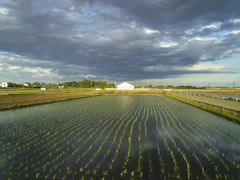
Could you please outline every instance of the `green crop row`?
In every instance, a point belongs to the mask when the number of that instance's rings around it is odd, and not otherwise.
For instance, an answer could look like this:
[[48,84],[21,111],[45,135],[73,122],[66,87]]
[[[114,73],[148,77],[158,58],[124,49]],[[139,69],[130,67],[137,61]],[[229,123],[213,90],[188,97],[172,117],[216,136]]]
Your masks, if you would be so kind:
[[239,147],[240,127],[236,124],[209,113],[167,97],[157,96],[133,96],[118,95],[114,96],[104,96],[46,105],[13,111],[0,112],[0,179],[108,179],[237,179],[240,175],[240,151]]

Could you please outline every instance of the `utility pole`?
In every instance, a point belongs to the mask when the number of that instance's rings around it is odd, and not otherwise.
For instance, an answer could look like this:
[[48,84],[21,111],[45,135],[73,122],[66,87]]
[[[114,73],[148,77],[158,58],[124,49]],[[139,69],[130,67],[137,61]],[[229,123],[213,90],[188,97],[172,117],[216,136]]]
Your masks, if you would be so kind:
[[88,76],[90,77],[90,81],[91,87],[92,89],[92,79],[93,75]]

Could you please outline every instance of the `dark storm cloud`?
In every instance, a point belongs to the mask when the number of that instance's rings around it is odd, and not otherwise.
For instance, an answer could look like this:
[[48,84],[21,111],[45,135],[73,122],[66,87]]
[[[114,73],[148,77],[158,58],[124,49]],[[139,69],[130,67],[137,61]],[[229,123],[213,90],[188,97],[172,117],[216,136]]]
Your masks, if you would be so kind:
[[[46,69],[64,79],[81,78],[93,74],[100,79],[129,79],[134,80],[170,77],[190,73],[208,73],[204,70],[193,71],[186,68],[203,62],[214,61],[231,56],[235,53],[239,53],[238,48],[240,43],[237,39],[240,22],[240,4],[239,0],[232,0],[231,2],[215,0],[208,1],[204,0],[199,1],[181,0],[146,0],[130,1],[125,0],[81,1],[61,0],[57,2],[46,0],[39,1],[27,0],[11,1],[0,1],[0,51],[9,53],[4,55],[5,59],[0,57],[0,63],[6,65],[10,68],[14,66]],[[7,60],[9,55],[14,56],[14,61]],[[145,71],[154,66],[161,68]],[[24,58],[29,60],[24,62]]]
[[169,27],[174,27],[178,29],[185,30],[189,28],[199,26],[206,25],[212,22],[223,22],[233,18],[240,17],[239,9],[240,5],[238,0],[232,0],[231,2],[222,0],[173,0],[147,0],[149,1],[141,0],[132,1],[124,0],[108,0],[100,1],[96,0],[94,1],[84,1],[87,2],[104,2],[123,9],[133,19],[144,25],[152,26],[154,28],[162,28],[168,31],[176,31],[173,29],[169,29]]

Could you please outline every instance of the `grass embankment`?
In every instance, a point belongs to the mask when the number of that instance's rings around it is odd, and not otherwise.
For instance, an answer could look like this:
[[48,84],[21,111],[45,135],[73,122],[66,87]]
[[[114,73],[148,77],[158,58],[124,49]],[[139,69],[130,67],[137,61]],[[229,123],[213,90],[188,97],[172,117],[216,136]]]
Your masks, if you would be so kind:
[[46,91],[42,91],[38,89],[28,88],[9,88],[5,89],[0,89],[0,110],[14,109],[17,108],[30,106],[54,102],[63,101],[74,99],[89,97],[100,95],[103,93],[101,92],[96,92],[95,89],[79,88],[56,89],[50,89]]
[[196,92],[209,93],[224,94],[239,95],[240,95],[240,89],[176,89],[180,91]]
[[167,94],[166,96],[180,101],[194,106],[196,107],[204,110],[215,114],[223,117],[230,120],[240,124],[240,113],[235,111],[234,111],[219,107],[204,103],[200,102],[199,102],[185,98],[179,97],[173,95]]

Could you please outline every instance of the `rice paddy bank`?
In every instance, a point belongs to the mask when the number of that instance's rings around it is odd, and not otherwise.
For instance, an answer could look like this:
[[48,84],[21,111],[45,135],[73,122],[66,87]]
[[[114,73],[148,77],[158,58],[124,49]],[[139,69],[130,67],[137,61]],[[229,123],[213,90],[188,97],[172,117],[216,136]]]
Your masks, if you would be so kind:
[[236,122],[240,124],[240,112],[238,109],[239,103],[235,102],[230,102],[223,100],[219,100],[215,99],[215,101],[211,99],[207,98],[199,97],[202,99],[194,99],[197,98],[197,97],[189,95],[187,96],[183,96],[179,94],[173,93],[169,94],[166,94],[166,96],[194,106],[207,111],[226,118],[232,121]]
[[63,101],[88,97],[97,96],[102,94],[102,92],[96,92],[95,89],[87,88],[79,88],[57,89],[50,89],[46,91],[42,91],[38,89],[30,88],[11,88],[6,89],[0,89],[0,110],[6,110],[19,108],[24,107],[49,103]]

